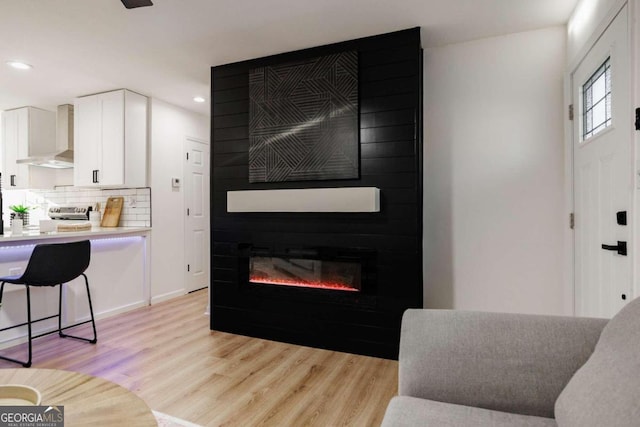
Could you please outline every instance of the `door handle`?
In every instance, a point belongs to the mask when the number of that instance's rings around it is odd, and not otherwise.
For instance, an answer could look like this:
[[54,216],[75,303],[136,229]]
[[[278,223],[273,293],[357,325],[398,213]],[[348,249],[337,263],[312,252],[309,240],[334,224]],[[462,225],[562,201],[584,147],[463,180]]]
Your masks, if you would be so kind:
[[10,175],[10,186],[16,186],[15,181],[15,179],[16,175]]
[[613,251],[618,251],[616,252],[620,255],[627,256],[627,242],[625,241],[618,241],[618,245],[609,245],[603,244],[601,245],[602,249]]

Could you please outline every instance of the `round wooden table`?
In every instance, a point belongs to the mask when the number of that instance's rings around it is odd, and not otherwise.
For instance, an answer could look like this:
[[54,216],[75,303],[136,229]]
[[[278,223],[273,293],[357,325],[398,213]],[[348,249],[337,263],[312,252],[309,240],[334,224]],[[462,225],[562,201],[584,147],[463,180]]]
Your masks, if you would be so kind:
[[157,421],[147,404],[140,398],[128,390],[112,382],[99,378],[79,373],[60,370],[27,368],[29,369],[0,369],[0,384],[21,384],[33,387],[40,391],[42,398],[41,405],[64,406],[64,419],[66,427],[99,425],[104,426],[123,426],[134,427],[157,426]]

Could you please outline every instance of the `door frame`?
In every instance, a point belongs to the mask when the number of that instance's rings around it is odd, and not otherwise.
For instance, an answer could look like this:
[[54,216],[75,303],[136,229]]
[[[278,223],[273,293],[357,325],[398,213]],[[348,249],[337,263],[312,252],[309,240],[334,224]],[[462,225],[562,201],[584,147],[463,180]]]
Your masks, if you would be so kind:
[[[182,178],[183,208],[183,222],[184,244],[183,250],[185,250],[184,267],[184,279],[186,293],[192,291],[186,289],[186,285],[190,275],[186,268],[187,261],[186,256],[187,234],[187,228],[188,222],[186,211],[188,204],[187,177],[187,163],[186,154],[188,150],[188,146],[189,142],[195,142],[207,146],[210,153],[211,149],[210,142],[196,137],[186,136],[183,140]],[[211,224],[210,217],[211,213],[210,211],[211,189],[209,187],[209,193],[205,202],[208,212],[208,217],[206,221],[206,230],[205,234],[207,238],[208,248],[208,253],[205,254],[205,268],[209,273],[209,283],[207,287],[208,296],[207,301],[207,306],[205,314],[210,314],[210,302],[211,272],[210,266],[211,252],[210,229]],[[205,179],[210,183],[211,166],[209,157],[208,168]]]
[[[628,22],[627,31],[630,67],[631,105],[627,106],[630,115],[634,106],[640,106],[640,80],[636,75],[640,69],[640,55],[636,54],[637,50],[640,46],[640,0],[617,0],[612,6],[575,57],[571,61],[564,76],[564,96],[565,106],[564,113],[565,192],[564,215],[566,225],[564,235],[565,270],[564,305],[565,314],[575,316],[575,245],[574,230],[569,227],[569,219],[574,210],[574,133],[573,121],[569,120],[567,108],[573,103],[572,84],[572,76],[588,53],[613,21],[624,6],[628,5]],[[631,228],[631,236],[630,249],[633,255],[631,272],[633,294],[630,300],[640,295],[640,286],[637,282],[638,264],[640,260],[640,250],[636,250],[640,237],[638,223],[639,219],[637,214],[639,205],[638,194],[640,182],[640,161],[635,160],[639,157],[637,148],[640,143],[640,132],[629,129],[631,136],[631,160],[636,182],[635,189],[632,193],[631,208],[629,224]]]

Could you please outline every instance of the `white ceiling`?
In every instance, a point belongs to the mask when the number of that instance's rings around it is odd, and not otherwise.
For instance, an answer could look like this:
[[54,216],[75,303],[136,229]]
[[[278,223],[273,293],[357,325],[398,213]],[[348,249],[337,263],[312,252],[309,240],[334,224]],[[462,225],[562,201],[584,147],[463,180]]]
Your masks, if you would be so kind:
[[[128,88],[208,116],[210,67],[227,63],[419,26],[422,30],[423,48],[563,24],[567,21],[578,0],[154,0],[154,6],[128,10],[117,0],[0,0],[0,110],[29,105],[51,109],[60,104],[72,102],[74,97],[119,88]],[[6,60],[20,59],[34,66],[32,70],[20,72],[5,65]],[[208,98],[205,104],[196,104],[191,100],[196,94]]]

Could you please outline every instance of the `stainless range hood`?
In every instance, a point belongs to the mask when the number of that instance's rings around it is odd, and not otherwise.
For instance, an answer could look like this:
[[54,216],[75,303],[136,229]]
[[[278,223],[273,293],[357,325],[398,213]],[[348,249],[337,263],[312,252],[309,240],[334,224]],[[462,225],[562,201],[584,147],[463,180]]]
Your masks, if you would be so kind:
[[74,112],[72,105],[66,104],[57,107],[56,145],[56,150],[52,152],[17,160],[17,164],[24,164],[36,166],[60,169],[73,168],[74,156],[73,150],[74,136],[74,120],[73,116]]

